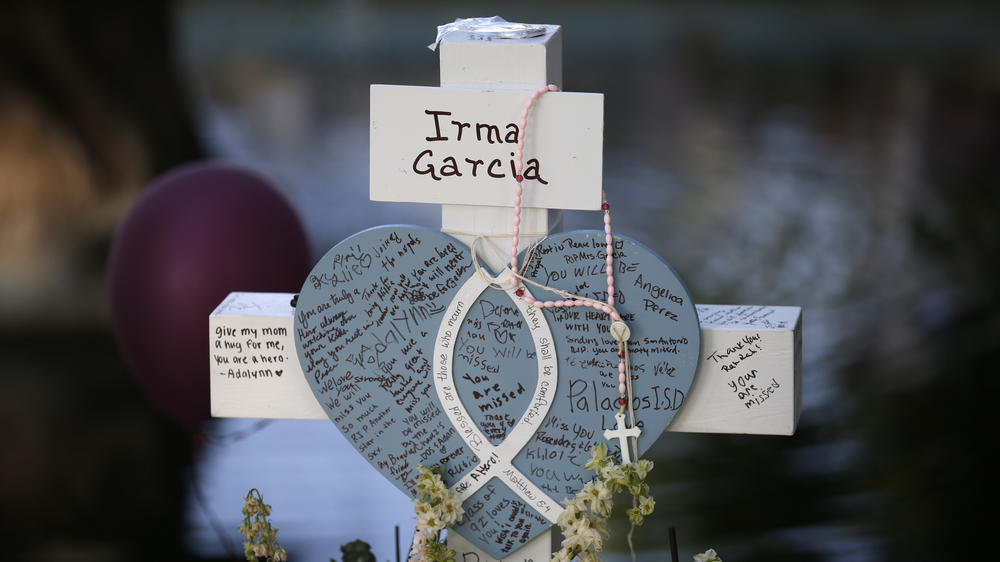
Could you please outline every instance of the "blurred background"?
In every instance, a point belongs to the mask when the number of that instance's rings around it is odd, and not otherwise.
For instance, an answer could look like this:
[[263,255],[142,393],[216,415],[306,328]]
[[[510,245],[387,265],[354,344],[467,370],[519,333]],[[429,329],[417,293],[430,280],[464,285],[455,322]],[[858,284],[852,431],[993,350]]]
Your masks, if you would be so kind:
[[[997,486],[985,453],[994,449],[987,414],[1000,395],[1000,290],[1000,8],[983,3],[537,2],[213,2],[5,3],[0,8],[0,424],[0,543],[8,560],[227,560],[241,557],[238,510],[249,487],[261,488],[292,560],[340,558],[339,545],[358,537],[372,543],[380,561],[394,560],[393,526],[413,529],[407,500],[379,481],[329,422],[218,420],[185,427],[161,413],[143,392],[115,346],[105,278],[113,231],[151,179],[178,164],[212,158],[246,165],[273,181],[300,216],[315,260],[344,236],[389,221],[439,226],[437,206],[368,203],[368,84],[437,85],[438,56],[427,49],[438,25],[458,17],[500,15],[511,21],[559,23],[564,30],[564,90],[605,93],[605,187],[617,211],[616,228],[643,241],[672,263],[699,303],[782,304],[804,306],[803,413],[795,437],[668,434],[652,449],[657,512],[636,535],[641,560],[666,560],[665,528],[676,526],[683,560],[711,546],[732,560],[923,560],[991,557],[985,515]],[[597,214],[566,213],[566,228],[593,228]],[[608,559],[623,556],[625,527],[620,523]]]

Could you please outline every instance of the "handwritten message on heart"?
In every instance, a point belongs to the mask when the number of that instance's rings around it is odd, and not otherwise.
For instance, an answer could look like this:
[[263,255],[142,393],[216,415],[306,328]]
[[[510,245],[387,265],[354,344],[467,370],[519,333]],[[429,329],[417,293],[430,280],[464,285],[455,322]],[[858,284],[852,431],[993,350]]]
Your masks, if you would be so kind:
[[[589,307],[535,309],[508,290],[496,289],[474,265],[470,248],[446,234],[414,226],[386,226],[363,231],[338,244],[319,261],[300,293],[295,315],[295,341],[300,363],[314,393],[333,422],[372,465],[404,492],[415,498],[416,465],[445,464],[445,482],[462,498],[466,518],[453,529],[496,559],[508,555],[552,525],[562,510],[560,500],[575,495],[593,475],[583,468],[594,445],[603,441],[603,430],[615,427],[618,348],[605,315]],[[677,275],[654,253],[631,239],[615,237],[616,307],[632,330],[629,346],[633,379],[633,405],[642,433],[637,443],[640,453],[648,449],[677,413],[693,380],[699,354],[700,332],[694,305]],[[549,236],[523,261],[523,275],[545,285],[599,300],[606,299],[604,232],[578,231]],[[535,298],[556,300],[562,297],[535,289]],[[618,441],[606,443],[617,452]]]

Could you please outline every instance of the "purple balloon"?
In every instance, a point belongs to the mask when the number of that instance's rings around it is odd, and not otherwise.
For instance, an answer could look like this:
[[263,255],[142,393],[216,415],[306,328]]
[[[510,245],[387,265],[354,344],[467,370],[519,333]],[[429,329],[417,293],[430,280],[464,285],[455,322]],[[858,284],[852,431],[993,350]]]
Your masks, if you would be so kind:
[[298,292],[311,267],[307,242],[298,217],[282,196],[257,174],[228,164],[200,163],[177,168],[158,178],[133,206],[115,234],[109,259],[108,282],[112,320],[119,346],[145,392],[160,409],[187,428],[210,415],[208,318],[211,312],[231,291]]

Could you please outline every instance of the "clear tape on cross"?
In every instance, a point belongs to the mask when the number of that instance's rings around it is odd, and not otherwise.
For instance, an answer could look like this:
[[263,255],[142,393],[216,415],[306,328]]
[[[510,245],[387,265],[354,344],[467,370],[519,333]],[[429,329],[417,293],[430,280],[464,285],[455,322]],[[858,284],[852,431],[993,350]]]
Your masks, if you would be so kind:
[[507,22],[504,18],[497,16],[487,17],[459,18],[452,22],[438,26],[438,31],[435,41],[427,46],[429,50],[436,51],[443,38],[452,32],[464,32],[469,33],[471,37],[479,38],[483,40],[506,39],[525,39],[542,36],[546,33],[546,27],[541,25]]
[[[510,462],[531,439],[550,409],[556,392],[558,364],[551,331],[542,311],[526,304],[523,299],[516,298],[510,283],[511,273],[506,269],[500,276],[490,281],[481,275],[473,275],[460,289],[444,314],[434,346],[434,381],[436,392],[445,412],[465,443],[479,458],[480,463],[451,487],[462,502],[495,477],[548,520],[555,523],[564,509]],[[476,425],[458,396],[453,372],[454,343],[469,310],[482,293],[492,286],[490,282],[501,285],[524,317],[537,352],[538,380],[527,410],[502,442],[494,446]]]

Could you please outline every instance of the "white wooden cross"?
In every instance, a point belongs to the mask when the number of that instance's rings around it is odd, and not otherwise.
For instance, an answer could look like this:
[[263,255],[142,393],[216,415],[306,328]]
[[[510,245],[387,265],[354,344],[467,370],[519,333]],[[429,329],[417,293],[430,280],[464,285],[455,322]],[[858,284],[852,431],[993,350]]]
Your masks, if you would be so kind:
[[[454,33],[440,44],[441,88],[372,86],[371,193],[372,200],[442,203],[442,228],[470,245],[480,235],[488,238],[509,234],[511,223],[510,178],[500,179],[495,176],[510,175],[508,161],[498,162],[476,151],[503,137],[508,116],[488,113],[462,114],[472,101],[522,107],[527,92],[549,83],[561,86],[561,27],[549,24],[543,36],[526,39],[483,40]],[[679,411],[667,431],[689,432],[792,435],[799,419],[801,392],[801,309],[797,307],[742,305],[697,305],[702,335],[701,359],[689,394],[665,397]],[[328,419],[299,367],[294,347],[292,293],[231,293],[210,316],[211,360],[211,410],[213,417],[238,418]],[[542,189],[528,180],[521,227],[521,248],[527,247],[549,230],[549,209],[599,209],[603,123],[603,95],[560,93],[543,95],[532,118],[536,136],[528,135],[525,161],[544,148],[537,174],[550,183]],[[543,533],[506,559],[519,562],[547,560],[554,549],[550,532]],[[448,541],[464,562],[486,562],[495,560],[455,533]],[[417,143],[390,133],[402,125],[422,132]],[[503,259],[482,251],[479,258],[498,271]],[[590,158],[567,161],[558,155],[572,152],[590,154]],[[622,456],[629,461],[626,437],[613,432],[622,442]],[[568,139],[581,145],[559,152]],[[504,249],[510,238],[497,238],[498,247]],[[543,135],[559,133],[558,142]],[[485,140],[467,141],[478,133]],[[451,182],[460,172],[463,182]]]

